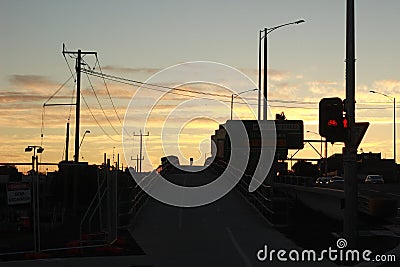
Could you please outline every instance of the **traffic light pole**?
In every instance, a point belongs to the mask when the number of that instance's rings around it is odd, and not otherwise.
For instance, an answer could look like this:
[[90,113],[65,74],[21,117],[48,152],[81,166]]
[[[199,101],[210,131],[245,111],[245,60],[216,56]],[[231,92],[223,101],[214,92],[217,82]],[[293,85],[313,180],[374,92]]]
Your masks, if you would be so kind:
[[345,197],[344,218],[343,233],[351,249],[357,247],[358,229],[358,187],[356,164],[357,146],[355,138],[356,137],[355,120],[355,58],[354,17],[354,0],[347,0],[347,6],[346,10],[347,15],[346,32],[346,96],[345,109],[349,125],[348,138],[343,152],[344,174],[344,189]]

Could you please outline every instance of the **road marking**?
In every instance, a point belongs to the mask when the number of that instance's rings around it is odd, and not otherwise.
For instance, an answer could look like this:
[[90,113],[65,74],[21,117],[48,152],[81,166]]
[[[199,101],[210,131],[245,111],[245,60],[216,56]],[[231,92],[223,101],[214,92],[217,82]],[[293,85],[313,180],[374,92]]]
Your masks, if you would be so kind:
[[233,235],[233,234],[230,228],[228,227],[226,227],[226,231],[227,231],[230,238],[233,244],[236,249],[247,267],[251,267],[253,266],[250,261],[249,259],[244,252],[238,243]]

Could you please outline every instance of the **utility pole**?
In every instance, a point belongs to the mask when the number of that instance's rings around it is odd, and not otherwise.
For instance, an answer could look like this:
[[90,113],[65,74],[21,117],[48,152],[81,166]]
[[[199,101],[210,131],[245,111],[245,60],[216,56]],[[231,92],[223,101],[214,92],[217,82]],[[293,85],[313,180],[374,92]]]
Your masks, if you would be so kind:
[[74,162],[77,163],[79,162],[79,140],[80,136],[79,132],[80,128],[80,102],[81,72],[81,51],[79,48],[75,67],[77,76],[77,87],[76,108],[76,116],[75,121],[76,119],[75,136],[75,154]]
[[69,122],[68,120],[66,127],[66,141],[65,156],[65,160],[67,163],[69,159],[68,155],[69,149]]
[[145,160],[144,159],[144,157],[140,158],[139,157],[137,154],[136,159],[131,157],[131,160],[136,160],[136,169],[135,167],[136,172],[139,172],[139,161]]
[[77,52],[73,51],[67,51],[65,50],[65,46],[63,46],[63,52],[62,50],[63,55],[67,54],[76,56],[76,62],[75,67],[77,78],[77,85],[76,106],[76,113],[75,140],[75,147],[74,162],[77,163],[79,162],[79,141],[80,135],[79,137],[80,121],[80,104],[81,76],[81,67],[82,55],[96,55],[97,57],[97,52],[91,52],[78,50]]
[[358,192],[356,161],[357,150],[355,126],[355,59],[354,8],[354,0],[347,0],[346,17],[347,17],[346,28],[346,94],[345,109],[349,125],[349,131],[347,141],[343,152],[344,168],[344,190],[345,196],[344,219],[343,231],[350,248],[357,248],[358,228],[358,222],[357,218],[358,208]]
[[264,32],[265,36],[264,37],[264,76],[264,86],[263,91],[264,89],[264,115],[263,119],[266,120],[267,120],[268,99],[268,84],[267,63],[268,65],[267,56],[268,51],[267,48],[267,39],[268,29],[266,28],[265,27]]
[[142,172],[142,162],[144,159],[143,154],[142,156],[143,140],[143,136],[149,136],[149,132],[146,133],[148,134],[143,134],[141,130],[140,129],[140,134],[138,135],[136,135],[134,131],[133,136],[139,136],[140,138],[140,149],[139,160],[139,164],[138,169],[139,167],[139,172]]
[[258,120],[261,120],[261,95],[262,97],[261,90],[262,80],[261,73],[262,55],[261,51],[262,41],[262,35],[263,31],[260,30],[259,35],[259,51],[258,58]]
[[328,158],[327,160],[328,152],[328,147],[326,137],[325,140],[325,177],[327,177],[328,169]]

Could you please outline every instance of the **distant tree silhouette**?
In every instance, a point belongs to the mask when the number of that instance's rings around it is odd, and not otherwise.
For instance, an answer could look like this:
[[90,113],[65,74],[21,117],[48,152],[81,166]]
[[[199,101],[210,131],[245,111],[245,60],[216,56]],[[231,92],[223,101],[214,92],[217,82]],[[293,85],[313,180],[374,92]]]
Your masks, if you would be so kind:
[[297,162],[292,166],[292,170],[294,173],[294,175],[299,176],[314,177],[318,177],[319,172],[318,170],[318,166],[311,163],[312,162],[307,162],[303,160],[301,160]]

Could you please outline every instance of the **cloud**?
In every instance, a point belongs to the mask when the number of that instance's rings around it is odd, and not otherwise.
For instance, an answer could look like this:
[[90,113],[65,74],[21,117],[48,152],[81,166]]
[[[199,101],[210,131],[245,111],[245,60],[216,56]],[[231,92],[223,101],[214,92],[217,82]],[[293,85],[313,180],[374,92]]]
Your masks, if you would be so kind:
[[400,92],[400,80],[380,80],[374,82],[372,88],[373,86],[374,90],[390,95],[393,94],[391,95],[399,94]]
[[136,73],[140,72],[143,73],[152,74],[156,73],[162,69],[158,68],[144,68],[146,67],[139,68],[125,67],[108,65],[102,68],[102,70],[109,71],[121,72],[126,73]]
[[[272,81],[281,81],[285,79],[289,79],[291,77],[291,73],[290,71],[274,69],[268,69],[268,78]],[[250,68],[241,68],[239,70],[247,75],[252,76],[258,76],[258,69]],[[261,74],[263,77],[264,71],[264,69],[261,69]],[[296,77],[299,76],[298,74]]]
[[[40,94],[42,93],[32,94],[32,92],[18,91],[0,91],[0,103],[9,103],[7,104],[13,103],[34,102],[39,101],[44,102],[47,98],[48,100],[48,95]],[[71,96],[61,95],[57,95],[59,96],[54,96],[53,99],[71,99]]]
[[343,85],[338,83],[339,82],[324,80],[317,80],[315,81],[307,82],[307,86],[308,86],[307,90],[311,93],[317,96],[323,96],[325,97],[336,96],[340,97],[344,95],[344,89]]
[[9,83],[13,86],[19,88],[25,89],[29,89],[33,90],[46,88],[53,87],[59,85],[45,76],[37,75],[10,75],[9,78]]
[[290,72],[288,71],[277,70],[273,69],[269,69],[268,72],[268,78],[272,81],[276,81],[280,82],[284,80],[286,80],[290,78]]

